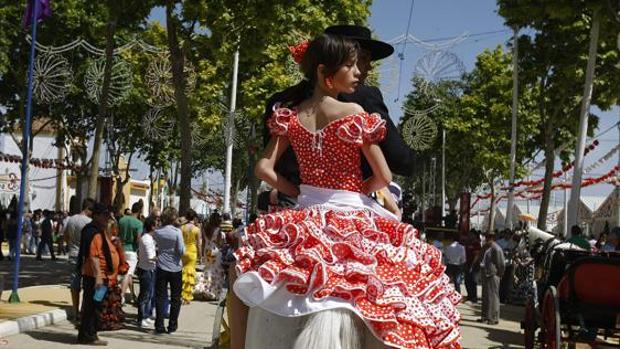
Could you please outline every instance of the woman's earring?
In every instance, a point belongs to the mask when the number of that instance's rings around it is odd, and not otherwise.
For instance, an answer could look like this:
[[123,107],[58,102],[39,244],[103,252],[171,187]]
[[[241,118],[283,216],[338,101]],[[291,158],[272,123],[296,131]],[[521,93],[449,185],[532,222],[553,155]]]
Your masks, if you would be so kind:
[[331,77],[327,77],[329,78],[325,78],[325,85],[326,85],[328,89],[332,89],[333,87],[333,78]]

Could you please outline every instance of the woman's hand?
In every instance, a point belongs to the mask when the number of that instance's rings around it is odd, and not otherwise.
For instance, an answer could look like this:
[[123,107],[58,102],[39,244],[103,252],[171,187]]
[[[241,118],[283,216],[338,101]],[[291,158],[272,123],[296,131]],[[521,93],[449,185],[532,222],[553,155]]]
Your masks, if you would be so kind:
[[[297,197],[299,194],[299,188],[275,171],[275,165],[277,161],[290,144],[288,138],[281,136],[272,137],[266,147],[262,156],[258,161],[254,169],[256,177],[264,181],[277,190],[291,197]],[[270,193],[270,202],[273,202],[272,198]],[[277,191],[276,193],[276,200],[277,198]]]

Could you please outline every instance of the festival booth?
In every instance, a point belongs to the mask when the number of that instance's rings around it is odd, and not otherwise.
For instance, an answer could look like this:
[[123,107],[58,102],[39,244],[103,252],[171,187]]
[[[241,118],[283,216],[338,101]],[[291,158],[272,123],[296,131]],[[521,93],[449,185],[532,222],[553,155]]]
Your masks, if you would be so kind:
[[[506,208],[495,207],[495,212],[494,229],[500,230],[505,229],[506,225],[505,226],[506,221],[505,217],[506,217]],[[488,212],[483,215],[482,223],[477,228],[485,231],[488,229],[490,216]]]
[[[597,237],[600,232],[599,229],[593,225],[594,219],[594,212],[602,199],[599,197],[582,197],[579,204],[577,221],[585,234],[588,235],[593,234]],[[564,209],[559,211],[557,216],[558,222],[557,226],[552,231],[557,235],[563,233],[564,229]]]
[[[512,214],[513,227],[520,221],[519,216],[521,215],[528,214],[538,218],[540,207],[537,202],[532,202],[528,205],[526,202],[516,201],[513,207]],[[561,220],[559,216],[560,210],[554,206],[550,206],[547,217],[547,229],[551,231],[556,229]],[[506,229],[506,207],[496,207],[495,223],[494,228],[498,230]],[[478,229],[485,230],[487,229],[489,222],[489,215],[487,211],[483,216],[482,222],[479,224],[474,224]],[[476,216],[472,216],[472,222],[477,222]]]
[[[64,158],[65,149],[56,146],[56,129],[49,123],[47,118],[39,118],[33,122],[32,128],[37,131],[36,137],[32,138],[33,148],[28,167],[29,176],[29,192],[30,210],[41,209],[65,209],[64,202],[62,198],[67,189],[62,178],[70,169]],[[22,153],[16,141],[20,141],[21,137],[14,138],[8,133],[0,133],[0,206],[6,207],[13,196],[19,197],[21,174],[21,167]],[[21,130],[17,129],[15,134],[21,134]]]
[[591,223],[592,231],[596,236],[605,230],[605,225],[610,229],[616,226],[620,226],[620,187],[615,187],[615,189],[609,194],[598,208],[592,215]]

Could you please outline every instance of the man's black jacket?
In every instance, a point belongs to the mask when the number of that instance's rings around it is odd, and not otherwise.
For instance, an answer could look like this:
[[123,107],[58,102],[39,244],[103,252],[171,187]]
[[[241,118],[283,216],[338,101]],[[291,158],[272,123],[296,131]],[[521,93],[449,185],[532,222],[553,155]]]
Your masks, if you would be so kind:
[[[385,139],[379,144],[382,150],[391,171],[396,174],[406,176],[412,176],[414,168],[414,153],[403,141],[396,127],[390,117],[379,88],[361,85],[353,94],[339,96],[340,101],[358,103],[367,113],[378,113],[386,122],[387,133]],[[295,154],[290,146],[283,154],[278,161],[275,168],[277,172],[296,185],[300,184],[298,163]],[[269,130],[266,122],[273,113],[273,108],[275,104],[281,101],[282,97],[287,92],[283,91],[273,95],[268,101],[264,115],[264,129],[263,136],[264,144],[267,144],[270,138]],[[362,169],[364,178],[368,178],[372,175],[372,171],[366,160],[362,156]]]

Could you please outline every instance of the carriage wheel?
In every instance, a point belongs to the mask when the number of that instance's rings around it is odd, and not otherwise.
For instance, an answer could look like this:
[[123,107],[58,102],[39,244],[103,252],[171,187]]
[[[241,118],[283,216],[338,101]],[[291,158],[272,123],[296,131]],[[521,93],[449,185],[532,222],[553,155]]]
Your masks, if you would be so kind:
[[523,323],[524,335],[524,341],[525,349],[533,349],[535,344],[535,333],[537,328],[535,303],[533,298],[530,294],[526,300],[525,309],[525,314]]
[[542,326],[544,330],[544,334],[543,338],[544,344],[544,348],[549,349],[560,349],[560,340],[561,336],[560,327],[560,317],[559,300],[557,290],[554,286],[550,286],[546,292],[543,300],[542,317]]

